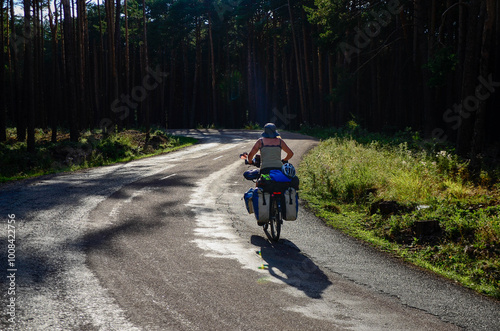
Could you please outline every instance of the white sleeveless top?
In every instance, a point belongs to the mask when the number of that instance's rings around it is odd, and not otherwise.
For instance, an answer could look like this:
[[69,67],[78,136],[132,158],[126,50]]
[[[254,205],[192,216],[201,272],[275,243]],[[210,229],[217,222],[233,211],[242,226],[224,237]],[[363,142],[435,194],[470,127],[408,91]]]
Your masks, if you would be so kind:
[[265,145],[263,140],[261,137],[261,142],[262,144],[260,149],[261,153],[261,169],[270,168],[281,168],[282,164],[281,159],[281,138],[279,141],[279,145]]

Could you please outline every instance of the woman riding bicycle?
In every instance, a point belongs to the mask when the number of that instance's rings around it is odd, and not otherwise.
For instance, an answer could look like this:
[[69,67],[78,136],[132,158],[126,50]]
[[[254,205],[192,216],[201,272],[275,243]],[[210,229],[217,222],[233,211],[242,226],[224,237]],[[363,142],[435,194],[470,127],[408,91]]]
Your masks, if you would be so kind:
[[[256,195],[262,194],[262,198],[254,199],[254,204],[259,205],[258,201],[264,201],[263,205],[259,207],[253,207],[257,210],[266,210],[267,208],[268,213],[257,217],[257,212],[256,210],[257,224],[264,227],[264,230],[269,237],[276,241],[278,240],[280,235],[282,222],[286,215],[285,208],[289,205],[285,204],[285,191],[291,184],[292,176],[296,181],[298,188],[298,178],[295,177],[295,171],[292,165],[287,163],[294,155],[292,151],[282,139],[277,131],[275,124],[271,123],[267,123],[264,127],[264,131],[251,150],[247,158],[248,163],[252,164],[252,160],[260,149],[260,171],[261,179],[267,176],[269,181],[264,184],[257,180],[257,186],[261,188],[253,193],[258,192],[263,192]],[[278,174],[286,178],[286,180],[280,180],[273,176],[272,170],[278,170]],[[282,160],[281,155],[282,150],[286,153],[286,157]],[[268,234],[267,229],[270,224],[271,234]],[[267,193],[268,197],[267,206],[265,197]],[[290,193],[290,200],[292,200],[292,193]],[[294,204],[296,210],[298,205]]]
[[[263,138],[259,138],[248,155],[248,163],[252,163],[253,158],[260,149],[261,160],[260,173],[263,174],[269,173],[272,169],[281,169],[283,163],[285,163],[295,155],[292,151],[282,139],[277,131],[275,124],[271,123],[267,123],[264,127],[264,132],[261,134]],[[281,157],[281,153],[282,149],[287,155],[283,160]]]

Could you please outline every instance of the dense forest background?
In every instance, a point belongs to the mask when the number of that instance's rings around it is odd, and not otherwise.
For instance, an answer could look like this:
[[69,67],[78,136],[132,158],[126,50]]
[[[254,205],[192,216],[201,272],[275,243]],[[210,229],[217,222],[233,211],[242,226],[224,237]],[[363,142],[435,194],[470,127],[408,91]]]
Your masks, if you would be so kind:
[[212,125],[229,128],[272,121],[282,128],[297,129],[302,125],[317,126],[342,126],[353,119],[365,129],[376,131],[418,130],[424,137],[454,144],[461,155],[474,158],[481,155],[498,156],[500,145],[500,60],[500,4],[495,0],[392,0],[388,1],[336,0],[112,0],[23,0],[0,0],[0,141],[6,140],[6,127],[17,127],[17,140],[27,140],[28,150],[35,148],[35,128],[52,129],[52,139],[56,139],[56,128],[69,129],[72,140],[77,141],[81,130],[102,129],[107,132],[133,127],[149,128],[153,125],[171,128],[189,128]]

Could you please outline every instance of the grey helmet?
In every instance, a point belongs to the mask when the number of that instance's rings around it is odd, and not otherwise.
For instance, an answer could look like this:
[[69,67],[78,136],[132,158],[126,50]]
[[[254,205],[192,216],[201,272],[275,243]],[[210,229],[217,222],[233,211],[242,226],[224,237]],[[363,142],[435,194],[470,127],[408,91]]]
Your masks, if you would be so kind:
[[281,169],[284,174],[288,177],[291,178],[295,177],[296,173],[294,166],[290,163],[284,163]]

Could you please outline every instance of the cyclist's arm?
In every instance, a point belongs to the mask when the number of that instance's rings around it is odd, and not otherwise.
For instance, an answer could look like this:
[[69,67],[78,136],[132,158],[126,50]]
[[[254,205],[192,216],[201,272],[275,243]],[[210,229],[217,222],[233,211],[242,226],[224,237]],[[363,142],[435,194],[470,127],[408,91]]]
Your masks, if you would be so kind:
[[288,147],[286,143],[282,140],[281,143],[281,147],[284,152],[288,154],[286,156],[283,160],[283,161],[287,161],[292,158],[294,154],[292,150]]
[[261,146],[261,140],[259,139],[254,145],[248,156],[248,163],[251,164],[254,157],[257,153],[259,150]]

